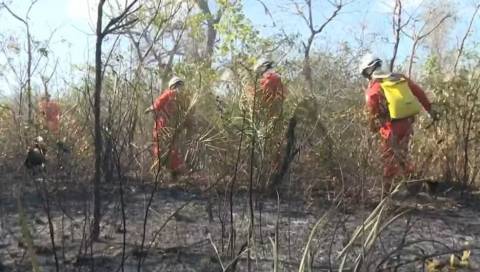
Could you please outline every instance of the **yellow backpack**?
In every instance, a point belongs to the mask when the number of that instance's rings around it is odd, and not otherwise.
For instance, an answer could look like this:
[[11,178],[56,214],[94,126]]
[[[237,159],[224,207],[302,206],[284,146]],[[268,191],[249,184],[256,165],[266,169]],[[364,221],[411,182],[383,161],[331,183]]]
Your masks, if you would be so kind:
[[422,107],[420,103],[409,87],[408,82],[405,78],[393,79],[386,78],[381,80],[380,84],[382,88],[384,94],[387,101],[389,113],[391,119],[401,119],[413,116],[419,113]]

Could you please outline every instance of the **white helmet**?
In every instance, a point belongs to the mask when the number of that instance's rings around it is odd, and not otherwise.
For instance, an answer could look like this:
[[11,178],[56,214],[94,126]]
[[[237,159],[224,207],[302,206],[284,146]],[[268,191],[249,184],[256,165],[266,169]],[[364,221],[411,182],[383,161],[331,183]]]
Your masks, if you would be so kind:
[[273,61],[270,60],[266,58],[260,58],[255,64],[253,68],[254,68],[254,71],[258,73],[261,72],[265,71],[273,66]]
[[40,144],[44,142],[44,141],[43,137],[39,136],[38,136],[34,138],[34,142],[38,144]]
[[376,56],[370,53],[367,53],[367,54],[363,56],[360,62],[359,69],[359,73],[363,73],[365,69],[370,68],[374,68],[375,66],[380,67],[382,64],[382,60]]
[[168,87],[171,89],[175,87],[176,87],[176,85],[184,84],[184,82],[180,77],[174,76],[173,76],[170,80],[168,84]]

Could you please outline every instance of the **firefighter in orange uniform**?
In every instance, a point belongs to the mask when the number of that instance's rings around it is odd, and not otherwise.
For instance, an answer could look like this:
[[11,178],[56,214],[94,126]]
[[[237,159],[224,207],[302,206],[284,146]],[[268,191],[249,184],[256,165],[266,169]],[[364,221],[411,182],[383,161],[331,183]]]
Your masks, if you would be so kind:
[[[175,128],[180,120],[178,120],[179,112],[181,109],[178,99],[179,93],[183,89],[184,81],[175,75],[169,82],[168,89],[164,90],[155,100],[153,104],[145,110],[145,113],[153,112],[155,120],[153,131],[153,153],[154,157],[160,159],[161,155],[160,143],[161,137],[168,133],[169,128]],[[183,170],[184,166],[184,162],[178,148],[178,141],[177,137],[171,137],[166,144],[165,151],[167,154],[167,168],[171,173],[173,178],[176,178]]]
[[43,118],[44,125],[50,132],[56,136],[59,136],[60,126],[60,122],[61,112],[60,107],[57,102],[50,100],[50,94],[47,93],[46,95],[42,97],[39,106],[39,110]]
[[[431,117],[435,116],[431,109],[431,104],[424,91],[414,82],[402,74],[392,73],[386,73],[381,70],[382,64],[382,60],[371,54],[367,54],[362,59],[359,69],[362,76],[369,80],[368,88],[365,93],[367,110],[369,114],[370,125],[371,131],[378,131],[381,137],[381,147],[382,159],[384,166],[383,172],[384,180],[384,193],[391,191],[392,180],[397,176],[402,176],[407,177],[414,173],[415,167],[408,159],[408,148],[413,129],[414,118],[421,108],[425,109],[429,113]],[[402,93],[402,95],[395,95],[395,93]]]
[[284,102],[288,92],[282,81],[281,75],[274,70],[274,62],[268,59],[262,58],[255,63],[253,68],[255,75],[255,85],[248,88],[246,93],[248,104],[251,108],[249,109],[255,122],[254,126],[261,131],[259,134],[259,145],[261,148],[259,158],[263,158],[264,161],[262,165],[270,165],[269,173],[265,173],[266,177],[260,178],[266,182],[260,185],[263,187],[267,186],[268,181],[272,174],[276,173],[279,169],[281,158],[281,153],[282,143],[284,139],[284,125],[283,121]]

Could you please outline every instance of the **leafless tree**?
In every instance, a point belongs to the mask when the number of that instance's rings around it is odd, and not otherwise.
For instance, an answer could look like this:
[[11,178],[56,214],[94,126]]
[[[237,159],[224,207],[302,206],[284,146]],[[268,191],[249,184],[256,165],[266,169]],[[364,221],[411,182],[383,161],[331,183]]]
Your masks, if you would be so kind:
[[314,17],[313,13],[312,0],[304,0],[306,8],[301,6],[297,2],[293,2],[296,8],[296,14],[299,15],[309,28],[309,36],[306,41],[302,42],[304,53],[303,74],[307,83],[307,86],[310,92],[313,92],[313,83],[311,66],[310,61],[310,55],[312,46],[315,39],[319,34],[323,32],[327,25],[338,15],[341,10],[346,4],[343,0],[328,1],[334,8],[334,9],[330,16],[319,26],[314,22]]
[[401,33],[403,30],[409,23],[413,16],[409,16],[407,20],[404,22],[402,22],[402,17],[404,14],[403,9],[403,5],[402,0],[395,0],[394,11],[393,9],[392,25],[394,36],[394,41],[393,52],[392,57],[390,61],[390,71],[393,71],[401,39]]
[[118,16],[111,18],[105,27],[103,27],[104,7],[106,0],[99,0],[97,13],[96,36],[95,59],[95,75],[94,106],[94,132],[95,154],[95,169],[93,185],[94,187],[94,208],[92,232],[92,239],[97,240],[99,237],[100,231],[101,209],[101,197],[100,193],[102,162],[102,135],[101,112],[101,99],[103,74],[102,53],[102,47],[104,39],[107,36],[130,27],[137,22],[137,18],[132,18],[132,16],[140,7],[135,7],[138,1],[138,0],[131,1]]
[[128,35],[135,49],[139,63],[138,64],[139,71],[150,64],[154,64],[158,70],[163,84],[165,84],[172,72],[175,56],[182,55],[181,48],[183,38],[188,26],[186,18],[191,12],[194,5],[180,1],[174,2],[159,1],[152,2],[149,16],[145,19],[139,21],[135,28],[128,31]]
[[471,18],[466,32],[461,41],[460,45],[458,49],[457,55],[453,68],[453,72],[456,73],[458,64],[461,57],[463,53],[465,45],[465,43],[472,30],[472,27],[475,20],[477,14],[480,8],[480,4],[477,4],[475,7],[474,11]]
[[[451,13],[447,13],[439,17],[437,16],[432,16],[432,20],[437,20],[433,22],[429,22],[424,19],[421,25],[417,31],[417,23],[420,22],[420,19],[415,19],[413,25],[413,29],[411,33],[407,33],[405,30],[401,29],[404,34],[413,41],[411,49],[409,62],[408,69],[408,76],[410,77],[412,73],[413,65],[417,50],[421,42],[435,31],[448,19],[452,17]],[[436,10],[430,10],[429,13],[435,13]]]
[[[31,83],[32,75],[32,64],[33,60],[32,47],[32,36],[30,31],[30,27],[29,20],[30,13],[33,7],[39,0],[32,0],[27,10],[25,17],[23,18],[18,15],[6,4],[3,1],[0,6],[3,6],[9,13],[12,16],[17,20],[24,24],[26,30],[27,40],[27,78],[26,80],[28,112],[28,123],[32,125],[33,119],[33,114],[32,91]],[[20,112],[22,107],[22,91],[20,94]]]

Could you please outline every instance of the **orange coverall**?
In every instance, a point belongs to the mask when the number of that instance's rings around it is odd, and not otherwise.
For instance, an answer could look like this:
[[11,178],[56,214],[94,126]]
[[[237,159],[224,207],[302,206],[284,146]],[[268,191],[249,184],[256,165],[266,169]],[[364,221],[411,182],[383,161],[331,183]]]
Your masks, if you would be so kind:
[[[284,86],[281,79],[280,75],[274,71],[266,71],[259,80],[260,87],[257,91],[258,98],[263,106],[267,106],[271,107],[276,108],[275,104],[282,103],[285,98],[287,94],[287,90]],[[254,89],[250,88],[248,93],[252,98],[254,94]],[[275,112],[275,109],[271,109],[271,111]]]
[[44,118],[45,124],[48,130],[53,133],[57,135],[58,135],[60,126],[60,118],[61,112],[59,106],[57,102],[44,100],[39,103],[39,109]]
[[282,117],[283,103],[287,94],[287,88],[283,85],[281,77],[279,74],[272,70],[268,70],[262,74],[258,81],[259,84],[256,90],[250,86],[247,92],[249,103],[251,103],[256,91],[256,104],[255,109],[256,120],[260,122],[263,126],[268,126],[269,128],[266,133],[265,138],[264,149],[267,155],[266,163],[272,166],[271,167],[272,171],[277,171],[280,164],[281,154],[281,145],[283,138],[282,124],[281,115]]
[[286,89],[283,85],[279,74],[273,71],[268,71],[264,73],[260,81],[260,85],[263,92],[263,97],[265,102],[272,102],[275,100],[279,100],[283,101],[286,96]]
[[[172,90],[168,89],[156,98],[153,104],[153,108],[155,116],[155,122],[153,130],[153,155],[158,158],[160,151],[159,143],[160,139],[160,134],[162,133],[162,129],[166,128],[169,122],[169,121],[176,112],[178,108],[176,104],[176,92]],[[171,149],[169,150],[168,157],[167,168],[172,171],[176,171],[180,169],[183,165],[183,161],[176,146],[175,139],[171,139]]]
[[[414,117],[401,119],[391,120],[389,116],[386,99],[381,88],[380,81],[373,79],[369,83],[366,93],[366,104],[368,112],[371,114],[371,118],[377,119],[380,123],[379,131],[382,139],[381,146],[381,150],[384,167],[383,174],[385,178],[390,179],[399,175],[401,170],[405,176],[412,174],[415,170],[413,165],[408,160],[408,147],[411,136],[413,132],[413,127]],[[424,91],[414,82],[403,75],[398,74],[392,76],[402,77],[407,79],[411,91],[415,95],[426,111],[430,111],[431,104]]]

